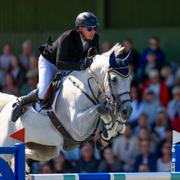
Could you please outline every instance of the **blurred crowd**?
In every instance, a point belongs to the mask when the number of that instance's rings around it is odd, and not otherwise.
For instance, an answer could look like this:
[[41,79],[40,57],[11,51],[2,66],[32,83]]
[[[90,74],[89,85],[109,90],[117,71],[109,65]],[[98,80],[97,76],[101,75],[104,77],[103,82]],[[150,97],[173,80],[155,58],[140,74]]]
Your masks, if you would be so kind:
[[22,43],[22,50],[21,54],[17,56],[13,52],[13,45],[9,43],[8,43],[3,46],[2,53],[0,56],[0,91],[6,93],[12,94],[17,96],[21,96],[26,94],[36,88],[36,87],[38,80],[38,57],[34,54],[33,53],[33,49],[31,41],[28,40]]
[[[77,148],[69,152],[61,151],[59,156],[47,162],[37,162],[30,159],[28,162],[31,168],[31,173],[60,173],[83,172],[141,172],[170,171],[171,157],[172,131],[173,129],[180,132],[180,67],[177,60],[172,62],[166,58],[165,52],[161,49],[159,37],[151,37],[147,46],[143,52],[139,53],[136,49],[131,39],[125,39],[123,42],[125,49],[122,56],[126,56],[131,50],[131,57],[130,66],[133,76],[133,81],[131,87],[131,92],[133,112],[128,122],[125,133],[116,137],[112,141],[108,147],[101,151],[97,150],[93,140],[80,148]],[[13,45],[8,43],[4,45],[0,59],[0,91],[18,96],[24,95],[36,88],[38,80],[38,57],[33,52],[32,42],[28,40],[22,43],[22,51],[20,55],[13,54]],[[101,52],[105,52],[113,46],[110,42],[106,41],[102,43]]]

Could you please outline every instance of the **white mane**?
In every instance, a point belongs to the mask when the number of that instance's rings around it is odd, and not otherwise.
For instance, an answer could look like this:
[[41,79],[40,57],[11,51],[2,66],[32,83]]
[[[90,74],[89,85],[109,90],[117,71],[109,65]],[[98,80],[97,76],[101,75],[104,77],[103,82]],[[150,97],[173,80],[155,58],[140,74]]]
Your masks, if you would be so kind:
[[106,56],[110,56],[110,55],[114,50],[115,56],[116,57],[118,57],[121,53],[122,55],[122,53],[124,49],[123,45],[122,47],[121,44],[117,43],[110,49],[110,50],[104,53],[102,54]]

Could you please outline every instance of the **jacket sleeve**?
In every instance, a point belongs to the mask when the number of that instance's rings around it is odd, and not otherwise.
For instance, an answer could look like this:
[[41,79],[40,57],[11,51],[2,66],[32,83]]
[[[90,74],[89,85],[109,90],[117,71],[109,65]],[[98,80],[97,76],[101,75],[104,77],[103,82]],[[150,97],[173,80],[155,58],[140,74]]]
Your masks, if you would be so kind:
[[56,64],[58,68],[58,69],[63,70],[80,70],[80,62],[75,62],[73,58],[68,55],[71,53],[69,53],[71,49],[70,50],[71,42],[69,38],[70,37],[62,37],[57,43],[57,49],[56,60]]

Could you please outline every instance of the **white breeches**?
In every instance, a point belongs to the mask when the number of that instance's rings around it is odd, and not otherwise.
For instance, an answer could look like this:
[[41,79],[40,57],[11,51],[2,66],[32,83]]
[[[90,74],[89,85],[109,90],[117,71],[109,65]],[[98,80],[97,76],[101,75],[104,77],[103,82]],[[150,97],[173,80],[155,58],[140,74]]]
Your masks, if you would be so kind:
[[58,70],[58,69],[55,65],[51,63],[41,55],[40,55],[38,64],[39,74],[39,80],[37,88],[38,86],[38,96],[40,99],[44,99],[45,96],[49,85],[50,83],[54,78]]

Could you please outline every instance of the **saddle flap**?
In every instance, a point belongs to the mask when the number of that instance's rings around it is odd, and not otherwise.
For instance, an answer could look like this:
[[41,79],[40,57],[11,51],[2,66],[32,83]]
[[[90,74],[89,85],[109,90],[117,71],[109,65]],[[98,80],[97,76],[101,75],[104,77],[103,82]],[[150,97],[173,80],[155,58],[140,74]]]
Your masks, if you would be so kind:
[[56,98],[56,94],[58,91],[58,95],[60,90],[61,90],[62,86],[61,74],[59,73],[57,73],[55,78],[54,79],[50,84],[48,87],[47,91],[45,95],[44,102],[48,104],[48,105],[50,108],[53,104]]

